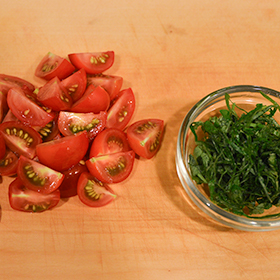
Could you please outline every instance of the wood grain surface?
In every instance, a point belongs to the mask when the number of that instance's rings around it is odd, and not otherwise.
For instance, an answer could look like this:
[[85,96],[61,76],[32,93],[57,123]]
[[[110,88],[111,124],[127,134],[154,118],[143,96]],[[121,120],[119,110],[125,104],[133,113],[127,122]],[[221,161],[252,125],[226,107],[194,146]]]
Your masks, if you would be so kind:
[[39,214],[29,214],[12,210],[8,201],[8,186],[12,179],[4,177],[0,186],[1,219],[0,224],[0,279],[82,279],[119,280],[134,279],[156,280],[215,279],[221,280],[250,279],[279,279],[280,245],[280,231],[258,233],[244,232],[220,226],[198,213],[198,209],[189,204],[185,193],[177,177],[175,166],[175,150],[178,131],[184,116],[199,99],[213,91],[226,86],[242,84],[253,84],[280,90],[280,65],[279,61],[280,39],[280,1],[238,0],[233,1],[221,0],[102,0],[90,1],[62,0],[34,1],[1,0],[0,19],[0,72],[24,78],[38,86],[43,84],[42,80],[34,77],[35,68],[43,56],[50,51],[64,57],[69,53],[114,50],[116,55],[115,65],[106,72],[124,77],[124,88],[131,87],[135,93],[137,105],[135,113],[131,122],[150,117],[163,119],[166,124],[164,140],[159,153],[151,160],[137,159],[131,176],[125,182],[110,186],[117,193],[117,199],[106,207],[94,209],[85,206],[75,197],[61,201],[55,209]]

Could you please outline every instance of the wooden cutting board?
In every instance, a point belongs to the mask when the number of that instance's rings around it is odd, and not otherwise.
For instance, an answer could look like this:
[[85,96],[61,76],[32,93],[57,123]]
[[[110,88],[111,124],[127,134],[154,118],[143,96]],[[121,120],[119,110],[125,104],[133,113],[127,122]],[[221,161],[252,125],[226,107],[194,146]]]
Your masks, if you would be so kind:
[[136,97],[136,110],[131,122],[145,118],[159,118],[165,121],[166,129],[163,143],[158,154],[151,160],[137,159],[131,175],[126,181],[111,186],[118,198],[106,207],[95,209],[84,206],[76,196],[60,202],[57,208],[40,214],[24,213],[12,210],[8,201],[8,187],[13,178],[3,178],[0,187],[1,218],[0,223],[0,279],[144,279],[159,280],[172,279],[180,280],[191,279],[279,279],[280,231],[259,233],[243,232],[218,225],[198,213],[198,209],[190,205],[176,174],[175,163],[175,153],[178,130],[185,115],[198,100],[209,93],[225,86],[241,84],[255,84],[280,90],[279,78],[280,74],[279,53],[280,2],[254,0],[242,1],[194,0],[114,1],[110,0],[98,1],[41,1],[27,0],[23,2],[12,0],[1,3],[0,18],[0,73],[18,76],[40,86],[43,82],[34,76],[35,68],[43,56],[50,51],[64,57],[69,53],[114,50],[116,55],[115,64],[107,73],[122,76],[124,80],[123,88],[132,87]]

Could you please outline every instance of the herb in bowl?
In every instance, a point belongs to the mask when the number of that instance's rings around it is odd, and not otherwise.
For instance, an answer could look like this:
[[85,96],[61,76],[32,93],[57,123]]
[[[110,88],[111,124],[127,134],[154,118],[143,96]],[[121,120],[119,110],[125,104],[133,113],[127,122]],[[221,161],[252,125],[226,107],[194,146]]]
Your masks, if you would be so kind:
[[[204,184],[208,188],[211,201],[226,210],[239,215],[249,216],[257,214],[263,214],[265,210],[269,209],[273,206],[280,206],[280,126],[274,118],[275,113],[280,110],[280,106],[267,95],[261,92],[262,95],[271,102],[271,105],[257,104],[253,110],[247,111],[241,108],[231,101],[228,94],[225,95],[226,103],[226,109],[222,109],[219,116],[212,116],[208,120],[194,122],[190,128],[195,137],[196,145],[192,155],[189,156],[189,163],[193,180],[200,184]],[[202,140],[198,137],[200,129],[203,134]],[[242,114],[237,114],[238,110]]]

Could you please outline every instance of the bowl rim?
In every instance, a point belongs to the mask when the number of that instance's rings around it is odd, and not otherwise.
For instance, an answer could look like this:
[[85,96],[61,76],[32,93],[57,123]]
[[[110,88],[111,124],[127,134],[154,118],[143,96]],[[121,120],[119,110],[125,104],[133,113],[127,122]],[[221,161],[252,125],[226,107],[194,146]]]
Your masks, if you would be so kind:
[[240,216],[227,211],[219,207],[201,193],[196,187],[191,178],[188,166],[188,162],[185,158],[186,154],[186,141],[191,122],[189,121],[191,118],[195,119],[200,114],[199,109],[200,108],[212,100],[222,97],[227,93],[232,94],[240,92],[260,93],[260,91],[272,96],[280,99],[280,92],[266,87],[251,85],[236,85],[234,86],[225,87],[212,92],[201,99],[191,108],[184,118],[180,126],[177,140],[176,153],[176,167],[177,173],[182,185],[190,198],[200,209],[210,217],[221,224],[238,229],[248,231],[268,231],[278,229],[280,229],[280,220],[271,219],[261,220],[257,218],[248,218],[244,216]]

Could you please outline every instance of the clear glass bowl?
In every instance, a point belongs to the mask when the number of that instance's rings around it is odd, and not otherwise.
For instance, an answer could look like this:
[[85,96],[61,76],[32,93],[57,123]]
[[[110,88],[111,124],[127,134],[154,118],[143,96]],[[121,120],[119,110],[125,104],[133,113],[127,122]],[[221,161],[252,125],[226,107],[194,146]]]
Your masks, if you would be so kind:
[[[183,187],[190,198],[202,211],[217,222],[226,226],[242,230],[251,231],[266,231],[280,229],[280,207],[275,207],[271,209],[261,217],[250,217],[240,216],[224,210],[216,205],[210,200],[208,195],[204,188],[192,180],[188,161],[189,155],[193,152],[195,145],[194,137],[190,129],[190,125],[195,121],[205,121],[211,116],[216,115],[222,108],[226,108],[225,97],[226,93],[230,95],[231,100],[239,106],[247,110],[253,109],[257,103],[269,105],[272,103],[261,95],[260,91],[268,95],[280,105],[280,93],[271,89],[258,86],[244,85],[238,85],[224,88],[216,91],[208,95],[199,101],[188,113],[185,117],[181,125],[178,135],[176,157],[176,163],[177,173]],[[279,124],[280,122],[280,112],[277,111],[274,117]]]

